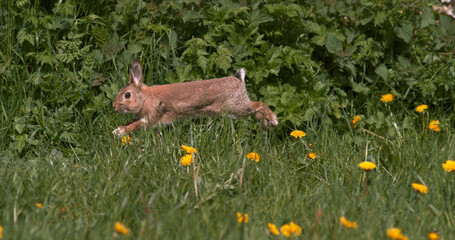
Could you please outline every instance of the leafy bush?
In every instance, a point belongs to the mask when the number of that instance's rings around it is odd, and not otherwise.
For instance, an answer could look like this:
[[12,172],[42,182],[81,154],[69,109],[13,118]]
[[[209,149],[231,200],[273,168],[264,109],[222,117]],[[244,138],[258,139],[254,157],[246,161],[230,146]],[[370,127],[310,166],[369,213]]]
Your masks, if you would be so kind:
[[[365,114],[378,106],[380,95],[391,92],[399,99],[403,109],[411,109],[422,102],[442,111],[452,110],[455,105],[454,88],[455,62],[453,58],[455,27],[454,20],[447,16],[433,13],[430,1],[399,2],[349,1],[271,1],[257,0],[236,2],[228,0],[208,1],[195,0],[150,2],[133,0],[103,1],[8,1],[0,3],[2,46],[0,62],[2,108],[4,113],[1,117],[2,135],[2,149],[9,146],[21,152],[32,145],[49,144],[55,141],[77,146],[83,124],[112,113],[111,104],[119,87],[125,84],[129,64],[136,57],[143,61],[147,84],[162,84],[218,77],[233,73],[241,67],[247,68],[247,87],[252,99],[265,101],[277,114],[282,125],[301,125],[310,120],[332,122],[342,117],[345,112]],[[373,123],[374,113],[368,122]]]

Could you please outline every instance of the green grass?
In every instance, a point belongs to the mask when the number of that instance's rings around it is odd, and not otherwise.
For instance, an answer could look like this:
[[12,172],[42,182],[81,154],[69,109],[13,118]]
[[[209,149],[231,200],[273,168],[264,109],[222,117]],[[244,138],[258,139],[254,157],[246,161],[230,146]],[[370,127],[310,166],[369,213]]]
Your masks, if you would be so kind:
[[[263,131],[252,119],[229,120],[224,118],[187,121],[133,134],[133,145],[122,147],[121,140],[109,132],[128,118],[112,112],[112,117],[101,117],[98,121],[84,124],[83,140],[77,149],[67,146],[50,145],[37,148],[22,157],[6,152],[2,153],[0,162],[2,189],[0,193],[0,223],[4,228],[3,239],[245,239],[284,239],[269,235],[267,228],[268,221],[278,226],[293,221],[303,228],[301,239],[386,239],[386,228],[399,227],[409,239],[425,239],[428,232],[435,230],[448,240],[455,230],[455,174],[443,172],[441,164],[454,156],[455,135],[453,129],[447,128],[438,133],[420,130],[421,125],[401,132],[402,137],[389,138],[385,141],[358,128],[340,132],[324,124],[309,123],[304,130],[308,135],[298,141],[289,135],[290,130]],[[195,162],[198,168],[198,201],[194,191],[193,165],[187,169],[178,163],[183,153],[180,149],[181,144],[194,146],[199,151]],[[369,180],[368,192],[362,194],[365,172],[356,165],[366,158],[378,165],[378,169],[368,173]],[[131,230],[131,236],[116,236],[113,226],[119,220]],[[259,162],[245,161],[242,185],[240,180],[244,155],[254,151],[262,157]],[[359,223],[359,229],[347,229],[341,226],[338,220],[340,216]],[[410,187],[413,182],[423,183],[430,188],[427,195],[418,194]],[[236,221],[236,212],[249,213],[249,223],[241,224]],[[313,161],[306,156],[312,150],[319,156]],[[316,225],[316,214],[322,210],[322,219]],[[35,203],[43,203],[43,209],[36,208]],[[63,205],[67,210],[62,213]]]
[[[279,226],[293,221],[303,228],[299,239],[387,239],[386,228],[397,227],[410,239],[426,239],[429,231],[436,231],[446,240],[453,238],[455,231],[455,174],[444,172],[441,165],[448,159],[455,160],[454,96],[453,25],[449,17],[433,15],[427,1],[372,5],[370,1],[347,4],[296,2],[302,7],[296,12],[294,1],[270,4],[266,1],[247,1],[250,9],[236,7],[228,2],[180,1],[146,2],[130,6],[134,1],[57,1],[18,1],[5,1],[0,4],[1,49],[0,70],[0,222],[4,239],[286,239],[282,236],[272,236],[267,229],[268,221]],[[133,134],[133,145],[126,146],[110,132],[131,117],[114,112],[112,104],[117,92],[128,80],[128,69],[133,59],[141,59],[144,69],[144,82],[149,85],[219,77],[234,73],[240,66],[247,69],[247,89],[252,99],[264,101],[277,113],[281,126],[266,132],[252,118],[233,120],[225,118],[188,120]],[[198,151],[195,163],[188,168],[180,165],[181,145],[194,146]],[[301,125],[307,136],[298,140],[290,136],[292,124]],[[113,229],[118,220],[131,230],[130,236],[118,235]],[[358,229],[347,229],[339,224],[340,215],[358,223]],[[364,160],[376,162],[377,169],[367,173],[357,166]],[[429,194],[418,194],[410,187],[413,182],[428,185]],[[393,93],[396,100],[386,105],[379,101],[381,94]],[[430,105],[425,115],[415,113],[413,103]],[[441,132],[430,132],[428,122],[438,119],[441,123]],[[257,152],[262,157],[259,162],[245,161],[245,154]],[[249,213],[249,223],[237,223],[236,212]],[[351,119],[359,113],[364,119],[353,129]],[[313,151],[319,156],[313,161],[306,156]],[[346,17],[354,12],[357,19]]]

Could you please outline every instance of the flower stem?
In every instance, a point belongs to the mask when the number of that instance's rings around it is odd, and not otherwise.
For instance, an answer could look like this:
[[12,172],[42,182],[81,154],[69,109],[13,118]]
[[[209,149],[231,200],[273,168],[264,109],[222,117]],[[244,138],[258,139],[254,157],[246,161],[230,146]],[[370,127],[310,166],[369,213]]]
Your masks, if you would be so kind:
[[246,157],[244,157],[244,158],[241,171],[240,178],[240,187],[242,187],[243,183],[243,178],[244,172],[246,161]]
[[[196,201],[199,202],[198,189],[198,177],[199,169],[196,165],[196,161],[194,152],[192,150],[191,153],[193,161],[193,175],[194,187],[195,191]],[[191,120],[190,130],[191,144],[191,146],[194,146],[193,135],[193,125]]]
[[368,171],[365,171],[364,185],[361,196],[360,200],[363,200],[364,196],[366,196],[367,193],[368,195]]

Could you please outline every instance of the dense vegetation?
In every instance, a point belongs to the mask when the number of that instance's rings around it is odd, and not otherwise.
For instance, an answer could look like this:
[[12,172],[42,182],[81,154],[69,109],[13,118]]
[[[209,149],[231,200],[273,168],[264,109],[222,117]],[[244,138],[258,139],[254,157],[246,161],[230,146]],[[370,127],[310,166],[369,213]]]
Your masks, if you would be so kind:
[[[145,66],[146,83],[150,85],[205,79],[232,74],[241,67],[247,68],[248,89],[253,99],[262,99],[271,106],[285,125],[300,126],[310,120],[338,122],[342,116],[365,112],[376,107],[381,94],[392,93],[400,100],[401,108],[412,110],[418,104],[427,104],[441,112],[453,112],[455,104],[453,55],[455,30],[454,20],[448,16],[435,14],[429,2],[419,1],[411,2],[335,1],[331,2],[279,1],[170,1],[154,2],[125,0],[115,1],[2,1],[1,12],[2,44],[0,70],[3,83],[1,87],[3,115],[1,119],[3,128],[2,148],[13,147],[20,153],[30,145],[39,145],[52,141],[77,145],[81,125],[77,121],[90,121],[106,114],[112,114],[111,105],[117,90],[125,84],[129,65],[134,58],[141,59]],[[381,119],[381,111],[375,116],[368,116],[368,122],[373,125],[390,124],[389,119]]]
[[[131,228],[133,238],[172,239],[184,238],[231,239],[256,239],[269,237],[267,222],[275,222],[277,226],[294,220],[302,226],[304,239],[352,239],[358,237],[365,239],[385,238],[385,228],[400,225],[408,236],[421,239],[431,230],[438,230],[447,238],[455,231],[454,200],[455,178],[441,169],[441,163],[454,158],[455,62],[455,20],[448,16],[434,12],[432,6],[442,4],[434,1],[305,1],[225,0],[211,1],[193,0],[175,1],[103,0],[99,1],[3,0],[0,4],[0,130],[0,180],[5,187],[0,193],[0,221],[6,239],[78,239],[82,238],[103,239],[112,237],[114,221],[121,221]],[[181,82],[231,75],[241,67],[247,70],[247,88],[251,99],[265,101],[278,116],[281,125],[273,131],[263,131],[252,120],[200,119],[138,133],[133,136],[133,145],[122,146],[121,139],[113,137],[111,131],[130,117],[114,112],[112,104],[118,90],[127,83],[130,63],[139,58],[144,66],[144,82],[148,85]],[[197,174],[179,165],[179,148],[182,144],[195,146],[200,152],[196,162]],[[370,191],[364,193],[366,175],[356,164],[365,159],[377,163],[378,171],[370,175]],[[349,232],[339,226],[338,217],[344,214],[360,223],[359,229]],[[416,181],[430,186],[429,195],[416,195],[408,186]],[[244,156],[253,150],[262,156],[257,165],[243,163]],[[236,224],[236,211],[251,213],[250,225]],[[306,130],[307,137],[296,140],[288,135],[294,129]],[[441,131],[435,132],[428,128],[430,120],[439,120]],[[387,103],[380,101],[381,95],[393,94],[394,100]],[[421,103],[429,106],[423,114],[414,111]],[[198,183],[200,196],[196,199],[193,178]],[[315,151],[319,157],[311,161],[306,155]],[[245,173],[245,184],[239,183],[239,173]],[[356,114],[362,118],[357,124],[351,122]],[[43,203],[43,209],[36,209],[35,202]],[[321,223],[314,215],[323,212]],[[65,205],[67,212],[59,211]]]

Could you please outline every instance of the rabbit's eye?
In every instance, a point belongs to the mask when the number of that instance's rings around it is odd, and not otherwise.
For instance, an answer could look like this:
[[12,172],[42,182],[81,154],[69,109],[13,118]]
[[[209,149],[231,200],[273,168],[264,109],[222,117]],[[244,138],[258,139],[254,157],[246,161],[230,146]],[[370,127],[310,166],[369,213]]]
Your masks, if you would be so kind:
[[125,93],[125,98],[130,98],[131,97],[131,93],[130,92],[126,92],[128,93]]

